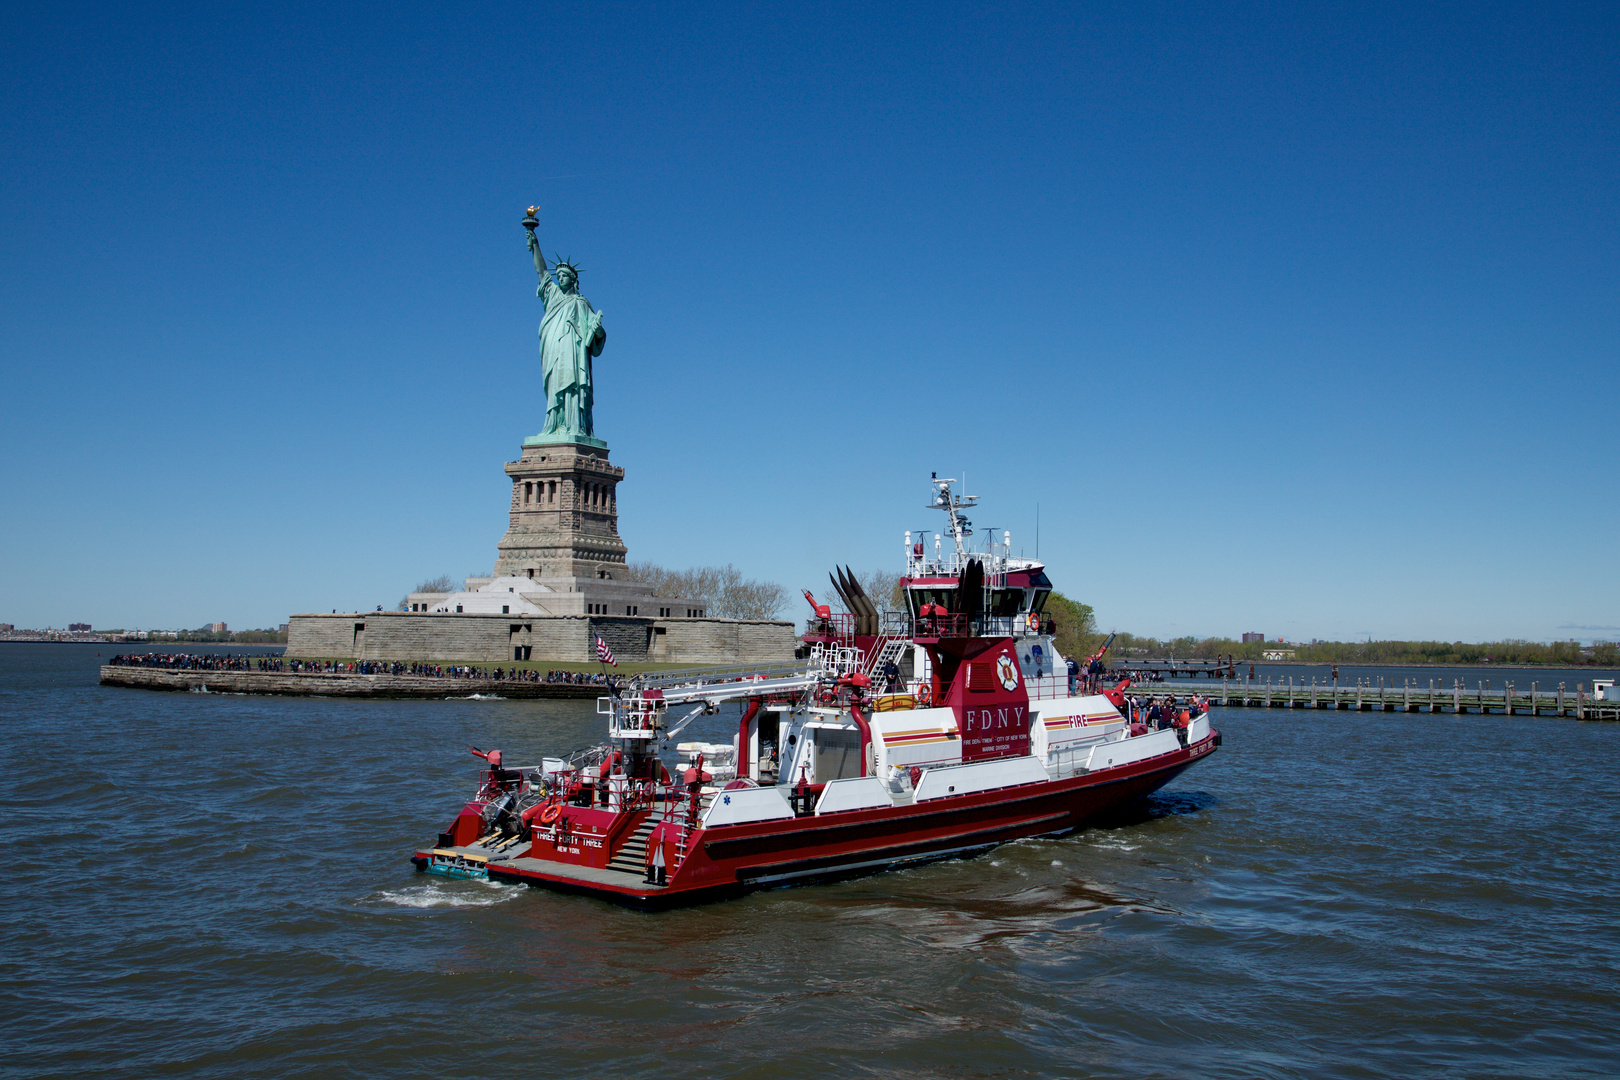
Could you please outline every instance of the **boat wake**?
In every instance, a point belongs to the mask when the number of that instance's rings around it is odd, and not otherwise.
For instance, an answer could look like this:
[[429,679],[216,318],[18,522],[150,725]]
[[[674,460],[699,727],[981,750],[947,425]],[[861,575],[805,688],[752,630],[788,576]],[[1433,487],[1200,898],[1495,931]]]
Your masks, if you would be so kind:
[[477,700],[486,701],[493,700],[497,701],[501,700],[505,700],[503,696],[496,694],[485,694],[475,693],[470,695],[454,696],[447,696],[445,700]]
[[443,908],[486,907],[507,902],[524,894],[525,890],[513,888],[484,880],[471,880],[453,885],[442,884],[432,881],[404,889],[382,891],[378,894],[381,901],[398,906],[422,909]]

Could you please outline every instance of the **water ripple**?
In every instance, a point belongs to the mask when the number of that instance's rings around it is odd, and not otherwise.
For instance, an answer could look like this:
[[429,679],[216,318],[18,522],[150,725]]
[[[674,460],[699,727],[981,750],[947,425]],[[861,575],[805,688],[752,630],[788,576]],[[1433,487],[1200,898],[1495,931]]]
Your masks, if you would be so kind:
[[[1611,837],[1620,803],[1619,726],[1527,719],[1217,711],[1227,746],[1169,789],[1070,836],[1009,844],[976,858],[655,915],[517,887],[418,876],[405,856],[446,822],[472,778],[465,745],[498,745],[525,761],[585,745],[599,733],[592,703],[523,701],[345,702],[102,690],[92,660],[72,646],[0,649],[0,833],[11,859],[0,885],[0,1071],[9,1076],[311,1077],[480,1074],[517,1068],[561,1076],[1026,1076],[1375,1077],[1608,1076],[1620,1054],[1620,941],[1610,909],[1620,886],[1620,848]],[[694,724],[692,738],[727,738],[737,718],[727,713]]]

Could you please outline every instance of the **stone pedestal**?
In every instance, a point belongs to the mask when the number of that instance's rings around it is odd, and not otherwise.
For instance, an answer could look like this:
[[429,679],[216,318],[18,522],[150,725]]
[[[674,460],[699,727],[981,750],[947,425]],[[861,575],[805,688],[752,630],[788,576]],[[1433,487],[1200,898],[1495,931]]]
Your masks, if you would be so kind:
[[607,446],[573,443],[523,446],[521,459],[506,464],[505,470],[513,482],[509,528],[499,543],[494,576],[612,580],[621,577],[628,551],[617,530],[616,488],[625,470],[610,463]]

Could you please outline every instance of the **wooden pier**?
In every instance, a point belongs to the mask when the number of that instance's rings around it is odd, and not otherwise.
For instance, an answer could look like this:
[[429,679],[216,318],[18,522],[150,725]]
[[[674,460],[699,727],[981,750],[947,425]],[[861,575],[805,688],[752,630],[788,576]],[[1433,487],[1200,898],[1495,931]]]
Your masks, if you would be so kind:
[[1211,659],[1135,659],[1109,658],[1108,663],[1111,673],[1117,677],[1122,672],[1150,672],[1166,679],[1189,679],[1201,677],[1212,679],[1222,678],[1241,667],[1249,665],[1249,660],[1239,664],[1221,658]]
[[1407,680],[1400,686],[1364,682],[1354,685],[1307,683],[1290,678],[1257,680],[1227,678],[1215,683],[1174,682],[1146,683],[1134,686],[1126,693],[1197,693],[1222,706],[1397,712],[1438,712],[1570,717],[1582,720],[1620,720],[1620,700],[1594,699],[1583,684],[1571,691],[1562,683],[1555,689],[1541,689],[1536,681],[1527,689],[1519,689],[1509,682],[1505,689],[1489,690],[1481,682],[1469,689],[1456,680],[1451,687],[1439,686],[1439,680],[1431,680],[1424,687]]

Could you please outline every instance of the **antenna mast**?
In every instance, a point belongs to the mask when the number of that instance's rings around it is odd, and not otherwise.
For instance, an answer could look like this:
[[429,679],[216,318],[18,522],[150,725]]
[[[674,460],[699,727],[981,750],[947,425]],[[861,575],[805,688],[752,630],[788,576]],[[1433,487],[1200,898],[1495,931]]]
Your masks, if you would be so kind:
[[940,479],[935,472],[931,481],[935,490],[934,498],[928,507],[946,512],[949,523],[949,532],[952,537],[956,553],[955,568],[958,572],[966,565],[968,556],[965,539],[972,534],[971,522],[962,514],[962,510],[976,505],[978,497],[953,492],[950,485],[958,482],[953,478]]

